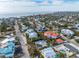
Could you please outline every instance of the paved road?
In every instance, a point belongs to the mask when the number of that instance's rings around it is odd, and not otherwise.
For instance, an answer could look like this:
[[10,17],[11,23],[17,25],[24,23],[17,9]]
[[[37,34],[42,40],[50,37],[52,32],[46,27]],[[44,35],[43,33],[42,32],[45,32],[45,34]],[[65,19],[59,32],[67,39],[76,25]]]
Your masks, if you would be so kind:
[[28,46],[26,45],[27,43],[26,36],[25,38],[21,32],[20,33],[19,27],[17,23],[17,22],[16,20],[16,25],[14,26],[15,28],[16,34],[20,41],[21,45],[24,55],[24,56],[21,57],[24,58],[30,58],[28,50]]
[[70,41],[75,44],[75,45],[79,47],[79,44],[73,39],[70,40]]
[[70,39],[64,36],[63,38],[67,41],[69,41],[69,42],[74,44],[75,45],[79,47],[79,44],[75,42],[75,40],[74,39]]

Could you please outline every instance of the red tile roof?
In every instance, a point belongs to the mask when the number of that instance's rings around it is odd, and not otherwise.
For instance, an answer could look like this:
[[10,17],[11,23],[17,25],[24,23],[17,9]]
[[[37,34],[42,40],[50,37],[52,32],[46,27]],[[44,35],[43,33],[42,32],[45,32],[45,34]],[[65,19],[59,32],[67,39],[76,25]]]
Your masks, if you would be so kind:
[[48,31],[44,33],[44,36],[48,36],[49,35],[54,36],[58,36],[58,33],[52,31]]
[[58,43],[60,43],[65,42],[61,39],[56,39],[57,44]]

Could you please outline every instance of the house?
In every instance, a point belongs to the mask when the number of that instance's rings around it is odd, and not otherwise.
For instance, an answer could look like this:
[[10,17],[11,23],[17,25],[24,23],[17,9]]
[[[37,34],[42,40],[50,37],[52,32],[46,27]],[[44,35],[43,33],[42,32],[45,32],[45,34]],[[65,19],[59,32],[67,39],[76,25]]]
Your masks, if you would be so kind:
[[55,58],[56,57],[56,53],[55,52],[52,48],[53,47],[49,47],[47,48],[42,49],[44,50],[40,50],[41,54],[45,57],[43,58]]
[[79,58],[79,54],[76,54],[76,58]]
[[15,42],[15,37],[14,37],[7,35],[5,39],[0,42],[0,55],[3,55],[7,58],[11,57],[10,58],[14,56],[15,49],[15,45],[14,40]]
[[10,38],[6,38],[0,43],[3,44],[4,44],[8,42],[9,41],[15,41],[15,37],[8,37]]
[[38,34],[32,29],[28,29],[25,33],[29,35],[29,38],[33,38],[38,37]]
[[79,24],[75,24],[74,28],[75,27],[77,29],[79,29]]
[[56,49],[54,50],[57,51],[63,54],[65,58],[66,57],[69,57],[73,55],[74,53],[69,49],[62,44],[60,45],[58,45],[52,48]]
[[45,28],[45,24],[38,24],[37,29],[38,32],[43,32],[47,31],[46,26]]
[[30,34],[28,33],[33,32],[35,31],[32,29],[27,29],[28,30],[24,33]]
[[68,36],[73,36],[75,33],[72,31],[68,29],[63,29],[62,28],[61,33]]
[[35,21],[39,21],[41,19],[34,19]]
[[24,25],[23,24],[21,31],[24,31],[28,29],[28,25],[27,27]]
[[4,47],[0,47],[0,54],[4,55],[6,58],[12,58],[14,55],[15,50],[15,46],[14,42],[10,41],[8,41],[7,44],[8,45]]
[[38,49],[45,47],[47,47],[47,42],[44,40],[37,40],[39,41],[35,41],[35,43]]
[[59,44],[65,42],[63,40],[59,38],[60,39],[56,39],[55,42]]
[[49,38],[57,38],[57,37],[59,34],[55,32],[51,31],[46,31],[45,33],[44,31],[44,36],[48,37]]
[[57,45],[65,43],[65,41],[60,38],[57,38],[52,41],[52,46],[57,46]]
[[31,32],[33,33],[29,33],[29,38],[34,38],[38,37],[37,33],[35,32]]
[[44,27],[39,27],[38,30],[40,32],[44,32],[48,30]]
[[79,47],[72,43],[65,43],[64,46],[65,46],[71,50],[72,51],[76,53],[79,53]]

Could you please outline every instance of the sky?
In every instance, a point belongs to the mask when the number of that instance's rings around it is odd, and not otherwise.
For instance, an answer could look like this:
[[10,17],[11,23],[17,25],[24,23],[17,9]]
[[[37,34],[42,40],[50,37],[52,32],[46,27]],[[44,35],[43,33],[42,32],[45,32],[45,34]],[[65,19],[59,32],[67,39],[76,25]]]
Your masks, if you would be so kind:
[[79,0],[0,0],[0,14],[13,14],[17,13],[15,14],[20,13],[29,13],[30,12],[31,13],[36,12],[40,12],[38,13],[43,12],[50,12],[63,11],[79,11]]

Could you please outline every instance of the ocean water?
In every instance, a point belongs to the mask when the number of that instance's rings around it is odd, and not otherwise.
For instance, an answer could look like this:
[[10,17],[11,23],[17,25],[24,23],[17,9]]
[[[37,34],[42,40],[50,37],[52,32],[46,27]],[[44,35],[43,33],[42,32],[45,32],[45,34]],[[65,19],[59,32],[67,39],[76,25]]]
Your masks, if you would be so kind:
[[23,13],[14,13],[4,14],[0,14],[0,18],[12,17],[16,17],[25,16],[37,15],[42,14],[48,14],[50,12],[27,12]]

